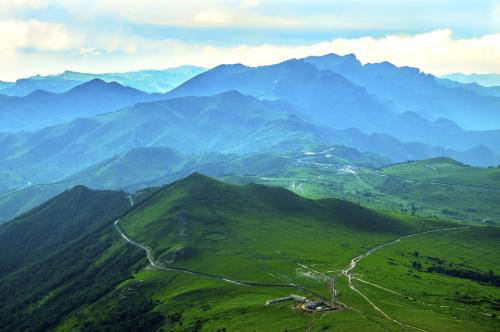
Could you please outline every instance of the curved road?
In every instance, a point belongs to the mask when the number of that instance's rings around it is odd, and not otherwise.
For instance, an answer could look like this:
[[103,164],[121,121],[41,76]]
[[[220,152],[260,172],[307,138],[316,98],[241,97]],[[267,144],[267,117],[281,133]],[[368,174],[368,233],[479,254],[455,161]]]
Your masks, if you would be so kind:
[[[252,281],[244,281],[234,280],[221,276],[199,272],[194,271],[187,269],[166,266],[163,264],[155,261],[152,254],[152,250],[150,247],[133,240],[128,237],[122,230],[119,225],[119,218],[114,223],[115,227],[125,241],[145,251],[150,266],[159,270],[179,272],[197,276],[219,280],[238,285],[257,287],[285,287],[297,289],[320,299],[324,300],[321,296],[310,291],[299,285],[291,283],[287,284],[267,283]],[[132,206],[134,204],[129,195],[131,204]]]
[[[401,237],[397,239],[380,245],[375,247],[360,255],[352,259],[350,263],[346,268],[341,271],[343,275],[347,277],[349,287],[354,291],[364,298],[374,309],[378,311],[386,318],[398,324],[399,325],[414,329],[425,332],[427,332],[426,330],[413,326],[403,323],[393,318],[388,315],[381,309],[377,306],[363,293],[352,284],[352,279],[358,279],[352,276],[352,271],[356,266],[358,262],[367,257],[379,249],[399,242],[404,239],[416,236],[430,233],[454,230],[458,229],[467,228],[467,226],[461,226],[463,227],[458,227],[441,229],[426,231],[412,234]],[[388,290],[394,293],[396,292]],[[359,280],[364,282],[364,280]],[[395,293],[399,295],[399,293]]]
[[[292,283],[286,284],[281,284],[265,283],[253,281],[243,281],[235,280],[221,276],[203,273],[181,268],[172,267],[168,267],[161,263],[156,262],[153,257],[152,248],[131,239],[123,232],[119,225],[119,218],[114,223],[115,227],[125,241],[145,251],[150,266],[159,270],[172,271],[178,272],[219,280],[237,285],[259,287],[288,287],[300,290],[311,295],[324,300],[321,296],[311,292],[300,286]],[[399,295],[404,296],[398,293],[352,276],[352,271],[356,266],[358,262],[367,257],[379,249],[399,242],[405,239],[421,235],[437,232],[449,231],[458,229],[467,228],[467,226],[456,227],[432,230],[415,233],[401,237],[389,242],[377,246],[360,255],[353,258],[348,266],[341,271],[343,275],[347,278],[350,289],[357,293],[367,301],[374,309],[378,311],[387,319],[399,325],[424,332],[429,331],[413,326],[409,325],[392,318],[381,309],[363,293],[352,284],[352,278],[367,283]],[[134,204],[132,198],[129,194],[128,198],[132,207]],[[318,273],[323,274],[323,273],[315,271]]]

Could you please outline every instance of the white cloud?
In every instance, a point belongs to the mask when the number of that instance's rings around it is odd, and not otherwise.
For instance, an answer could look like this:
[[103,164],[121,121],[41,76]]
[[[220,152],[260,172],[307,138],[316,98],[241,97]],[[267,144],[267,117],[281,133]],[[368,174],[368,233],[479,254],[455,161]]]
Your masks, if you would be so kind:
[[240,7],[244,7],[242,8],[249,7],[258,7],[263,2],[260,0],[242,0],[240,3]]
[[9,20],[4,21],[0,21],[0,31],[3,31],[0,35],[0,51],[5,53],[14,51],[18,49],[27,48],[48,51],[61,51],[73,47],[76,41],[72,38],[70,34],[62,24],[47,23],[34,20],[27,21]]
[[[73,37],[63,26],[33,21],[27,22],[9,21],[0,23],[0,30],[10,32],[0,35],[0,79],[12,79],[38,73],[44,74],[58,72],[68,69],[80,71],[93,72],[125,71],[152,68],[163,68],[185,64],[200,65],[210,67],[223,63],[242,63],[253,66],[276,63],[287,59],[332,53],[342,54],[354,53],[363,63],[389,61],[399,66],[412,66],[434,74],[441,74],[453,72],[477,73],[500,72],[500,33],[486,35],[476,38],[454,38],[451,30],[446,29],[413,35],[389,35],[385,37],[338,38],[313,44],[294,46],[264,44],[255,46],[242,44],[238,46],[230,47],[217,46],[203,43],[192,43],[175,40],[153,40],[133,35],[104,33],[87,39]],[[36,49],[44,52],[22,52],[26,48]]]
[[19,11],[29,9],[31,10],[45,8],[48,4],[48,0],[0,0],[0,15],[10,15]]
[[194,22],[195,22],[202,25],[227,25],[232,23],[231,15],[221,11],[212,10],[208,10],[199,13],[194,16]]
[[444,29],[416,35],[394,35],[381,38],[366,37],[357,39],[335,39],[330,44],[330,50],[342,54],[355,53],[362,62],[375,62],[388,61],[400,66],[404,65],[417,67],[427,72],[438,74],[454,72],[463,72],[467,73],[476,72],[480,73],[493,72],[500,72],[500,33],[487,35],[477,38],[464,38],[454,39],[451,29]]

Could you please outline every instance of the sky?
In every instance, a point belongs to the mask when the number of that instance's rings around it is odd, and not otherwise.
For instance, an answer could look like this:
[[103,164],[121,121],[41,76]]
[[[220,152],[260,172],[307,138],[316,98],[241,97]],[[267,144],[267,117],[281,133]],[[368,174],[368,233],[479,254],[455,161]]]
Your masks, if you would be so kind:
[[437,75],[455,72],[472,73],[500,73],[500,1],[462,0],[446,1],[432,0],[387,0],[383,1],[355,0],[210,0],[0,0],[0,80],[9,81],[37,74],[46,75],[71,70],[96,73],[165,68],[188,64],[211,67],[224,63],[241,63],[253,66],[270,64],[293,58],[334,53],[342,55],[353,52],[362,63],[388,61],[400,66],[412,66]]

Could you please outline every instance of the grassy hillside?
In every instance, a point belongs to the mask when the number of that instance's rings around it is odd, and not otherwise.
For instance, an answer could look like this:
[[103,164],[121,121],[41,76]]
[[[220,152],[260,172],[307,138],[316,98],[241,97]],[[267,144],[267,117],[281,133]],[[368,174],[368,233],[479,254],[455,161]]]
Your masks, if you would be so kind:
[[319,162],[328,162],[343,165],[360,165],[376,167],[387,164],[386,160],[373,155],[360,153],[354,149],[338,146],[310,146],[294,152],[266,152],[244,155],[221,153],[203,153],[187,155],[174,149],[159,147],[135,148],[111,158],[61,180],[46,184],[37,184],[10,191],[0,195],[0,222],[8,220],[42,203],[67,189],[77,185],[84,185],[94,189],[104,189],[123,190],[131,192],[153,186],[160,186],[177,180],[193,172],[200,172],[209,176],[229,178],[231,176],[275,176],[284,172],[304,157],[304,151],[315,149],[324,151],[328,150],[328,157],[324,160],[314,159]]
[[[450,223],[395,214],[383,214],[337,199],[309,200],[284,189],[252,184],[240,186],[226,184],[198,174],[194,174],[168,186],[143,192],[134,197],[132,208],[126,195],[119,192],[94,192],[80,186],[58,196],[48,203],[1,227],[0,235],[12,242],[0,241],[2,252],[23,250],[29,263],[17,268],[10,255],[1,255],[0,266],[6,271],[1,277],[0,295],[17,299],[0,311],[5,326],[11,331],[53,328],[58,331],[121,331],[125,329],[147,331],[228,331],[305,330],[371,331],[396,330],[402,326],[386,318],[357,293],[347,287],[347,279],[341,272],[353,258],[383,243],[389,244],[359,263],[352,276],[388,286],[410,293],[428,280],[439,283],[468,283],[467,303],[458,295],[446,300],[450,306],[489,314],[498,311],[494,298],[499,291],[489,284],[434,272],[411,271],[421,278],[412,277],[403,285],[390,282],[402,270],[397,266],[379,264],[378,255],[404,244],[421,251],[422,270],[435,256],[481,273],[495,268],[496,256],[474,260],[473,251],[442,251],[438,257],[434,250],[442,233],[456,246],[474,246],[480,242],[482,253],[498,249],[496,228],[462,228],[395,240],[408,234],[453,227]],[[422,304],[388,294],[375,294],[353,279],[353,283],[392,318],[419,328],[442,331],[491,330],[496,322],[490,315],[488,320],[466,312],[460,315],[463,324],[456,324],[456,312],[443,309],[423,310]],[[322,314],[308,314],[292,310],[289,303],[268,307],[263,304],[269,299],[294,293],[313,298],[330,298],[329,277],[337,275],[338,300],[346,306],[347,310]],[[145,251],[123,240],[119,228],[128,237],[151,248],[153,260],[168,271],[146,265]],[[421,314],[422,322],[414,319],[415,309]],[[418,242],[423,239],[430,242],[423,249]],[[15,233],[28,234],[13,241]],[[112,224],[119,217],[118,229]],[[384,274],[377,273],[379,268],[384,268]],[[426,302],[435,303],[433,299],[425,298]],[[401,259],[412,257],[405,254]]]
[[496,167],[488,168],[481,168],[471,167],[447,158],[435,158],[435,159],[399,164],[383,168],[381,174],[399,177],[414,181],[423,182],[440,182],[438,183],[475,187],[486,188],[500,191],[500,168]]
[[80,307],[96,301],[112,290],[116,284],[131,277],[131,267],[142,259],[143,255],[131,248],[126,251],[112,252],[114,247],[119,248],[122,244],[110,230],[110,222],[129,208],[129,200],[123,192],[93,191],[80,186],[61,194],[48,202],[0,227],[0,295],[4,300],[0,310],[1,331],[41,331],[52,330],[56,324],[68,314]]
[[388,161],[341,146],[319,146],[311,145],[292,152],[267,152],[240,156],[235,154],[203,153],[186,156],[177,151],[166,148],[139,148],[117,156],[56,183],[45,185],[33,185],[21,190],[8,192],[0,196],[0,223],[32,208],[63,191],[76,185],[81,184],[97,189],[115,189],[133,191],[153,186],[160,186],[177,180],[193,172],[198,172],[234,183],[254,182],[287,188],[305,197],[316,198],[336,197],[380,210],[395,211],[429,217],[435,216],[484,223],[500,221],[500,193],[494,188],[500,188],[498,181],[499,168],[479,168],[467,166],[447,158],[439,158],[394,165],[381,168]]
[[[195,174],[178,183],[174,184],[147,201],[141,206],[122,220],[122,226],[131,237],[154,247],[157,259],[166,261],[173,260],[174,265],[188,267],[209,273],[225,271],[225,275],[234,279],[255,278],[270,281],[273,277],[265,274],[265,270],[286,271],[298,260],[306,261],[314,259],[322,252],[320,243],[332,242],[341,247],[334,233],[357,233],[359,237],[369,233],[373,238],[370,243],[375,243],[379,232],[379,242],[390,235],[408,233],[426,225],[417,223],[411,224],[401,224],[395,219],[392,224],[389,218],[344,201],[336,200],[310,201],[283,189],[250,184],[242,187],[221,183],[204,176]],[[315,238],[316,248],[301,250],[304,237]],[[287,251],[287,256],[272,259],[272,266],[266,266],[266,258],[275,254],[276,250]],[[353,253],[345,250],[344,259],[339,259],[339,265]],[[217,266],[230,258],[230,266]],[[244,262],[247,267],[244,271],[237,266]],[[326,232],[335,228],[338,232]],[[212,261],[217,256],[217,262]]]
[[361,164],[338,163],[327,157],[328,153],[317,153],[312,155],[304,155],[297,159],[299,162],[280,173],[267,176],[226,176],[223,180],[239,183],[253,182],[284,187],[306,197],[316,198],[337,197],[380,210],[396,211],[428,217],[442,217],[485,223],[498,222],[500,218],[500,185],[498,178],[500,168],[480,168],[468,166],[447,158],[439,158],[400,164],[379,168],[365,167]]
[[406,241],[381,249],[360,264],[355,276],[371,283],[355,280],[357,287],[376,299],[376,304],[396,319],[406,317],[408,323],[430,331],[460,331],[475,330],[496,331],[500,325],[500,278],[498,270],[500,229],[493,227],[479,227],[444,233],[433,233]]
[[426,161],[420,161],[385,167],[375,174],[381,175],[376,188],[383,193],[399,196],[420,206],[432,209],[440,214],[455,218],[472,219],[479,221],[487,220],[500,221],[500,168],[477,168],[464,165],[447,158],[438,158]]

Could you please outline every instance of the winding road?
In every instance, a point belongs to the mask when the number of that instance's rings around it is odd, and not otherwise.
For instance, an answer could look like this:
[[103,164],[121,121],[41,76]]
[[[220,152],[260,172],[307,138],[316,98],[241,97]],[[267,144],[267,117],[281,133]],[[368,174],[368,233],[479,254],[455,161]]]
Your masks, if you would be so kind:
[[363,293],[353,285],[352,280],[355,279],[375,286],[396,294],[402,295],[398,293],[360,279],[356,278],[352,276],[352,271],[356,266],[358,262],[367,257],[379,249],[388,246],[392,245],[401,241],[402,240],[416,236],[437,232],[449,231],[459,229],[467,228],[467,226],[461,226],[463,227],[458,227],[439,229],[421,232],[408,235],[404,236],[392,241],[379,245],[356,257],[352,259],[350,263],[346,268],[341,271],[343,275],[347,277],[348,282],[348,286],[362,297],[376,310],[382,314],[386,319],[390,320],[399,325],[417,330],[427,332],[426,330],[413,326],[404,323],[392,318],[381,309]]
[[[352,280],[354,279],[367,284],[377,287],[394,294],[413,300],[412,298],[370,282],[358,278],[353,276],[352,272],[359,262],[363,259],[369,256],[380,249],[397,243],[402,240],[417,236],[438,232],[442,232],[468,228],[466,225],[461,227],[443,228],[415,233],[400,237],[392,241],[381,244],[369,250],[362,254],[351,259],[349,265],[340,271],[347,278],[349,288],[358,294],[385,318],[401,326],[424,332],[428,331],[418,327],[406,324],[391,317],[374,303],[368,296],[355,287]],[[119,224],[120,218],[113,223],[116,229],[124,240],[133,245],[145,251],[147,260],[152,268],[159,270],[179,272],[196,276],[218,280],[237,285],[256,287],[287,287],[299,290],[323,300],[325,300],[319,295],[309,291],[302,286],[292,283],[266,283],[254,281],[247,281],[235,280],[222,276],[193,271],[188,269],[166,266],[165,264],[155,261],[152,252],[152,248],[128,237],[121,228]],[[313,270],[306,266],[302,266],[326,277],[329,277],[321,272]],[[131,206],[135,205],[133,199],[129,194],[128,198]]]
[[[291,283],[286,284],[274,283],[268,283],[253,281],[243,281],[235,280],[222,276],[193,271],[188,269],[167,266],[159,262],[155,262],[152,252],[152,248],[129,238],[123,231],[119,225],[120,219],[118,219],[113,223],[116,229],[124,240],[133,245],[145,251],[147,260],[148,260],[150,266],[158,270],[171,271],[193,275],[206,278],[214,279],[237,285],[256,287],[284,287],[293,288],[323,300],[322,296],[314,293],[297,284]],[[132,196],[129,195],[128,197],[131,207],[134,203]]]

